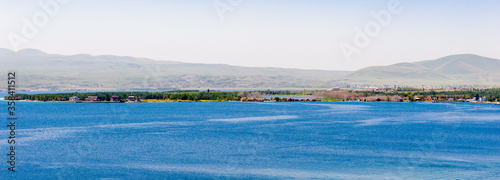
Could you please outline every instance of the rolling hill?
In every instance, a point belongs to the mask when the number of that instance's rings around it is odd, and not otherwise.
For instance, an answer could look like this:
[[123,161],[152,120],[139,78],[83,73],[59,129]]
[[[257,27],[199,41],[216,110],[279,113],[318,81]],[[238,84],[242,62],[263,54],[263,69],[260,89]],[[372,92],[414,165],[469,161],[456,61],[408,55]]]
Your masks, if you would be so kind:
[[370,67],[358,70],[348,75],[343,81],[349,82],[379,84],[398,84],[421,85],[500,85],[500,60],[469,54],[463,54],[461,55],[453,55],[434,60],[421,61],[410,63],[400,63],[388,66],[382,66]]
[[15,70],[19,75],[18,87],[26,89],[57,90],[121,90],[134,89],[139,90],[192,89],[292,89],[315,88],[327,88],[338,83],[338,79],[347,75],[350,71],[332,71],[273,68],[244,67],[219,64],[204,64],[184,63],[172,61],[156,61],[152,59],[106,55],[100,56],[94,56],[83,54],[67,56],[54,54],[47,54],[41,51],[32,49],[26,49],[16,52],[5,49],[0,49],[0,71],[5,72],[9,70]]
[[[349,71],[306,70],[296,69],[248,67],[234,66],[219,64],[204,64],[186,63],[171,61],[157,61],[152,59],[110,55],[94,56],[85,54],[69,55],[48,54],[34,49],[25,49],[17,52],[0,48],[0,72],[6,72],[14,69],[18,74],[18,89],[45,90],[159,90],[182,89],[320,89],[349,84],[395,85],[500,85],[500,60],[468,54],[447,56],[439,59],[409,63],[400,63],[388,66],[377,66],[364,68],[353,72]],[[6,89],[6,85],[1,85],[0,89]]]

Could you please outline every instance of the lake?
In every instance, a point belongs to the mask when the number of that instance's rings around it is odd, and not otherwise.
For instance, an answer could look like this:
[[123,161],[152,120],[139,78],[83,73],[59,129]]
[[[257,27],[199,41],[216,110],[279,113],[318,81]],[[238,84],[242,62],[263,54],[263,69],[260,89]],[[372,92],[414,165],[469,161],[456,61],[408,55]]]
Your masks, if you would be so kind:
[[[8,172],[8,156],[2,155],[1,179],[230,179],[234,178],[251,179],[392,179],[424,178],[457,179],[500,179],[500,106],[485,104],[455,103],[321,102],[273,102],[254,103],[232,102],[179,103],[84,103],[17,102],[16,109],[19,119],[16,123],[16,173]],[[0,143],[2,154],[8,154],[7,138],[10,134],[5,119],[0,132],[3,139]],[[7,110],[7,101],[0,101],[0,107]],[[3,119],[7,117],[6,110],[0,112]]]

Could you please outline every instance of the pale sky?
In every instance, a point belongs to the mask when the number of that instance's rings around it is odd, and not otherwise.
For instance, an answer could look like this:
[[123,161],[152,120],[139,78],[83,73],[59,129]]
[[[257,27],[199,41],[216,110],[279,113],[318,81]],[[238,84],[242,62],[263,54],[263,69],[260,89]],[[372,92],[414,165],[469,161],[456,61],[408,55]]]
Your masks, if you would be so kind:
[[[0,0],[0,48],[14,49],[33,48],[52,54],[72,55],[77,54],[133,56],[155,59],[198,63],[225,64],[245,66],[337,70],[354,70],[369,66],[434,59],[453,54],[473,54],[500,59],[500,1],[496,0],[469,1],[457,0],[402,0],[398,1],[384,0],[223,0],[109,0],[105,1],[89,0],[22,0]],[[354,39],[358,34],[354,29],[359,28],[363,34],[368,24],[371,36],[367,36],[371,43],[360,46],[354,43]],[[356,49],[348,61],[341,48],[348,44]],[[371,12],[388,12],[391,18],[380,16],[386,24],[381,24]],[[56,6],[48,6],[48,10],[38,4],[46,2],[57,2]],[[30,22],[35,27],[36,33],[25,29]],[[18,37],[13,42],[11,37]],[[399,11],[393,13],[392,8]]]

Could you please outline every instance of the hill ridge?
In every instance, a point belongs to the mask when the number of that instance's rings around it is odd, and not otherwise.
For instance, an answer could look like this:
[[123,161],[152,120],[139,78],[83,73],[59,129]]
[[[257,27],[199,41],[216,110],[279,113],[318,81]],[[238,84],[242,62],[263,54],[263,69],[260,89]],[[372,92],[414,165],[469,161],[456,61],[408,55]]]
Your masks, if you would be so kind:
[[17,70],[22,75],[20,81],[23,88],[33,90],[38,89],[51,90],[86,89],[96,90],[151,89],[260,89],[321,89],[352,84],[395,85],[500,85],[500,60],[471,54],[452,55],[432,60],[396,63],[388,66],[372,66],[353,71],[312,70],[270,67],[249,67],[220,64],[187,63],[175,61],[165,61],[127,56],[76,54],[72,55],[49,54],[35,49],[27,49],[15,52],[0,47],[0,70],[4,72],[8,70]]

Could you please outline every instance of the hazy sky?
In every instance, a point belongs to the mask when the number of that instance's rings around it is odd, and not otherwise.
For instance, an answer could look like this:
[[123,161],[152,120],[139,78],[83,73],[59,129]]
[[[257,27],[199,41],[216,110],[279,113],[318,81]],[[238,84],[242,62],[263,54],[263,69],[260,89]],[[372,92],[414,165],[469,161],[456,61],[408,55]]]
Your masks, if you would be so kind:
[[[496,0],[467,1],[453,0],[402,0],[393,2],[389,0],[238,0],[109,0],[105,1],[89,0],[67,0],[60,2],[53,0],[0,0],[0,48],[15,49],[13,42],[19,42],[18,48],[33,48],[54,54],[83,54],[102,55],[106,54],[152,58],[158,60],[170,60],[201,63],[216,63],[247,66],[300,68],[305,69],[352,70],[374,65],[386,65],[395,63],[434,59],[453,54],[471,53],[500,59],[500,1]],[[364,35],[368,25],[370,43],[355,44],[354,38],[360,36],[355,29],[359,28]],[[381,25],[371,13],[390,12],[391,18],[380,16],[385,23]],[[57,2],[58,8],[49,5],[49,10],[38,4],[46,2]],[[388,6],[398,2],[398,12],[392,14]],[[350,59],[347,59],[340,47],[349,47]],[[38,33],[24,30],[31,22]],[[12,42],[13,36],[18,38]]]

